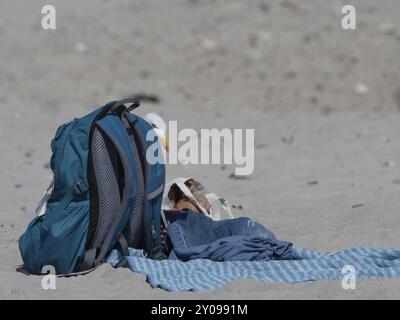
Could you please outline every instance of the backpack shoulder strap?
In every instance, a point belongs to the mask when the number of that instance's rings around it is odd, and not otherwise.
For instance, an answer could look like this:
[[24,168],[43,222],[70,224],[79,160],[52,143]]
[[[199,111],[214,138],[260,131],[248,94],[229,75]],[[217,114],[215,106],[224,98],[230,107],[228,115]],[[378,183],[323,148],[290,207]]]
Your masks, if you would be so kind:
[[143,119],[127,112],[124,115],[131,125],[137,135],[138,141],[138,145],[142,154],[142,165],[144,168],[146,185],[145,212],[144,216],[145,246],[147,254],[152,258],[157,259],[161,259],[163,258],[160,233],[161,204],[165,181],[165,167],[164,163],[150,164],[146,158],[146,150],[154,143],[159,143],[157,136],[155,141],[147,141],[146,136],[149,131],[154,129],[149,123]]
[[[96,126],[103,136],[105,136],[112,146],[114,152],[116,152],[121,163],[124,179],[124,184],[121,196],[121,202],[118,211],[107,226],[106,230],[102,229],[100,233],[101,235],[101,247],[95,246],[91,243],[87,248],[85,258],[81,266],[81,270],[87,269],[102,263],[106,257],[119,241],[123,230],[128,221],[132,205],[135,201],[137,184],[134,174],[136,165],[128,137],[125,129],[118,115],[114,114],[109,114],[96,122]],[[98,228],[104,228],[104,225],[97,225],[94,234],[97,234]],[[100,214],[109,214],[107,211]],[[98,215],[95,219],[101,219]]]
[[[132,97],[133,98],[128,98],[117,101],[114,103],[110,105],[109,112],[114,112],[122,106],[123,106],[129,111],[131,111],[135,109],[140,106],[140,102],[138,98]],[[129,108],[125,106],[125,104],[130,104]]]

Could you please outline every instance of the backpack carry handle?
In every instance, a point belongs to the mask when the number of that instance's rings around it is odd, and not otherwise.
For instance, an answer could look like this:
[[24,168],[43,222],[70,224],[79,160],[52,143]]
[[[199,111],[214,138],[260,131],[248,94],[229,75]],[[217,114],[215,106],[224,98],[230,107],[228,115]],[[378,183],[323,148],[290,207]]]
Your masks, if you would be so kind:
[[126,104],[132,104],[126,109],[129,111],[133,110],[140,106],[140,102],[138,98],[132,97],[130,98],[128,98],[117,101],[115,103],[110,106],[109,111],[111,113],[115,111],[120,107]]

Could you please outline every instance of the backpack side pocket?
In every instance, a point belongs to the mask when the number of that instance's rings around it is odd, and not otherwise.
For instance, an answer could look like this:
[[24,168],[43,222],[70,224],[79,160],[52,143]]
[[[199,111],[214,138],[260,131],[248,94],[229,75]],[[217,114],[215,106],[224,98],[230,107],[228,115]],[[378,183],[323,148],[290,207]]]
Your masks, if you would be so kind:
[[24,262],[25,269],[32,274],[41,274],[43,266],[50,265],[54,267],[57,274],[66,274],[74,272],[77,266],[83,258],[89,219],[89,201],[83,201],[81,202],[72,202],[66,207],[59,206],[58,202],[49,204],[45,215],[35,218],[28,226],[27,230],[20,238],[19,245],[22,258]]

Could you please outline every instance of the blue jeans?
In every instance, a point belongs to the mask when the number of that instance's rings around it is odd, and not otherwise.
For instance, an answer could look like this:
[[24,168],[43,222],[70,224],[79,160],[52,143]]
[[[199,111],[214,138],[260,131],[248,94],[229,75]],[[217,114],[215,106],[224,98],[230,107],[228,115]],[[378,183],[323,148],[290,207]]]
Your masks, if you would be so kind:
[[204,215],[187,210],[186,219],[181,219],[170,225],[169,230],[169,235],[175,247],[184,247],[184,248],[212,243],[213,242],[219,239],[231,236],[242,235],[248,235],[263,236],[268,238],[275,239],[274,234],[262,225],[248,218],[243,217],[235,219],[230,219],[218,221],[214,221]]
[[231,219],[219,221],[214,221],[204,215],[188,210],[181,218],[170,224],[168,230],[169,236],[173,245],[173,250],[168,259],[178,259],[185,261],[196,259],[208,259],[216,261],[264,261],[280,259],[290,259],[292,256],[292,244],[288,242],[279,240],[275,238],[274,234],[261,225],[248,218]]

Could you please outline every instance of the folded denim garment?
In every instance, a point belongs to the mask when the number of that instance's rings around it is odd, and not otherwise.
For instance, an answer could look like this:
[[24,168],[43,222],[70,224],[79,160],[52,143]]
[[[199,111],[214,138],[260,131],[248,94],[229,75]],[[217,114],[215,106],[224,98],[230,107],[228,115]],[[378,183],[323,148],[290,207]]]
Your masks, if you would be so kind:
[[168,232],[173,246],[173,250],[170,255],[170,259],[178,259],[184,261],[199,259],[209,259],[215,261],[255,261],[282,260],[291,259],[292,255],[292,243],[276,239],[275,235],[264,227],[248,218],[243,218],[215,221],[203,215],[187,210],[186,218],[177,220],[169,225]]
[[258,261],[281,260],[287,260],[292,258],[292,244],[287,242],[260,236],[249,236],[234,236],[226,237],[205,245],[194,246],[186,248],[182,247],[175,247],[170,255],[170,259],[178,259],[182,261],[187,261],[197,259],[209,259],[215,261]]

